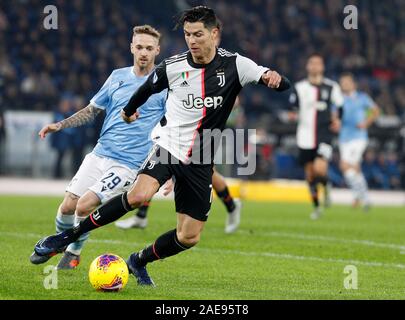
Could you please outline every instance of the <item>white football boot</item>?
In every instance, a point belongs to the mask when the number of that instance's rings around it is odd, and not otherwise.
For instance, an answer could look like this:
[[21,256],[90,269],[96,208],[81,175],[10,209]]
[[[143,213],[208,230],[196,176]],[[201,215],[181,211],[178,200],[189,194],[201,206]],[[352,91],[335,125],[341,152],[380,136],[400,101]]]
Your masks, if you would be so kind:
[[115,222],[116,227],[123,229],[139,228],[143,229],[146,228],[147,224],[147,218],[141,218],[135,215],[127,219],[121,220]]
[[321,218],[322,214],[322,210],[319,206],[317,209],[316,207],[312,213],[311,212],[310,218],[313,220],[319,220],[317,219]]
[[240,223],[241,218],[241,214],[242,204],[240,200],[240,199],[235,198],[234,201],[235,206],[234,210],[230,213],[227,214],[225,229],[225,233],[230,234],[230,233],[234,233],[238,228]]

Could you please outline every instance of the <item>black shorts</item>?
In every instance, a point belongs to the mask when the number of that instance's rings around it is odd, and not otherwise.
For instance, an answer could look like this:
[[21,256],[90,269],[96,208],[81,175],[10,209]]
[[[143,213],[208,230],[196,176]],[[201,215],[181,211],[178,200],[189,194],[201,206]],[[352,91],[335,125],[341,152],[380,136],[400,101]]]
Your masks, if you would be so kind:
[[299,148],[299,161],[300,165],[305,166],[307,163],[312,162],[317,158],[322,158],[328,161],[331,159],[333,150],[331,145],[326,143],[319,143],[316,148],[312,149],[303,149]]
[[176,212],[186,214],[200,221],[207,221],[211,206],[212,198],[212,184],[213,164],[202,165],[190,164],[184,164],[180,161],[176,159],[166,150],[159,146],[155,146],[152,150],[138,174],[146,174],[158,180],[160,187],[173,176],[175,177],[175,186],[174,188]]

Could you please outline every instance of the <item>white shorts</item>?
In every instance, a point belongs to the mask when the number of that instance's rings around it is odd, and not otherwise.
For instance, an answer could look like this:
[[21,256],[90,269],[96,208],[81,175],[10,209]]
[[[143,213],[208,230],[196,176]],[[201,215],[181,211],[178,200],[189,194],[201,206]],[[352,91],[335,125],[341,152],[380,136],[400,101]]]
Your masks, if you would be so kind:
[[84,159],[79,169],[65,190],[80,197],[87,191],[91,190],[97,195],[102,203],[103,203],[109,200],[113,197],[127,191],[133,184],[137,176],[137,171],[133,170],[122,164],[114,160],[98,156],[93,153],[88,153]]
[[355,139],[357,140],[353,140],[343,143],[341,143],[339,147],[341,160],[351,165],[357,165],[361,163],[363,154],[366,149],[367,145],[367,140],[361,139]]

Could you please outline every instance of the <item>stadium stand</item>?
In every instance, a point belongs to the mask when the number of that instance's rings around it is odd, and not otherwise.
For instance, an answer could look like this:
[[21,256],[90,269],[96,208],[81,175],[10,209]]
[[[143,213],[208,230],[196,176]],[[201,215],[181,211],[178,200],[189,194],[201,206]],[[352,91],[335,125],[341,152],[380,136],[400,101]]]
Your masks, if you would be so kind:
[[[194,5],[204,3],[215,9],[223,24],[222,43],[227,49],[240,52],[264,65],[270,65],[286,74],[294,81],[305,76],[305,59],[313,51],[319,52],[325,57],[327,76],[336,80],[342,71],[351,71],[356,75],[361,89],[369,93],[382,109],[382,118],[370,129],[371,143],[364,169],[373,188],[398,189],[405,186],[404,176],[405,138],[399,134],[405,120],[405,64],[404,17],[405,9],[400,0],[382,1],[355,0],[350,3],[358,7],[360,27],[356,30],[345,30],[342,25],[344,15],[342,10],[343,1],[276,0],[228,1],[129,1],[89,1],[79,0],[55,2],[58,12],[58,30],[46,30],[42,23],[44,16],[43,9],[47,2],[38,0],[25,1],[3,0],[0,7],[0,102],[0,144],[4,125],[2,114],[7,110],[56,111],[62,97],[71,96],[72,101],[78,98],[87,101],[98,89],[113,69],[131,64],[128,44],[132,31],[132,26],[146,23],[156,26],[163,34],[161,58],[186,50],[181,30],[174,31],[169,27],[174,25],[173,18],[183,4]],[[274,160],[269,161],[274,168],[261,170],[255,179],[284,178],[300,178],[303,174],[296,168],[295,152],[291,145],[293,139],[286,139],[286,135],[294,136],[294,126],[282,122],[280,112],[286,104],[286,95],[275,95],[263,88],[248,88],[241,97],[241,104],[245,110],[245,128],[261,127],[265,129],[274,145],[266,155]],[[94,144],[97,129],[88,127],[86,144]],[[332,173],[339,187],[339,169],[335,167],[336,171]]]

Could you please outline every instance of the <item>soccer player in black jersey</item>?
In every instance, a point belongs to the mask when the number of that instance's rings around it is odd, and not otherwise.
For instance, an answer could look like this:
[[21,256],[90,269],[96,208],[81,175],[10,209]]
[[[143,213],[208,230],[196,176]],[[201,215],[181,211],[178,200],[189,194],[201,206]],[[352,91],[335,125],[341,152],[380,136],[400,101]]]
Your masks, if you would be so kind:
[[295,84],[290,95],[290,102],[292,107],[298,111],[290,114],[291,118],[298,121],[297,132],[297,144],[299,148],[299,162],[304,168],[307,182],[309,186],[314,208],[310,216],[314,220],[320,218],[322,210],[319,204],[318,189],[318,184],[324,185],[325,194],[325,206],[329,206],[330,201],[328,177],[328,163],[332,155],[332,140],[340,128],[340,117],[344,99],[339,84],[323,76],[325,70],[323,57],[318,54],[312,54],[308,59],[306,66],[307,74],[307,78],[300,81]]
[[[177,216],[177,227],[161,235],[150,245],[138,252],[133,253],[127,261],[130,272],[134,274],[140,285],[155,285],[146,270],[147,263],[173,256],[194,246],[199,242],[201,233],[209,214],[212,197],[213,158],[216,150],[211,142],[220,136],[240,89],[250,83],[261,84],[278,91],[288,90],[290,86],[288,79],[268,68],[259,66],[251,60],[238,54],[229,52],[216,46],[219,30],[217,17],[212,9],[200,5],[183,12],[178,23],[183,29],[189,51],[164,60],[156,68],[145,83],[137,90],[121,113],[124,120],[129,123],[136,120],[139,115],[138,108],[154,93],[168,89],[165,120],[159,129],[159,137],[146,160],[135,184],[131,190],[113,199],[94,212],[76,228],[40,240],[35,247],[35,252],[40,255],[53,255],[84,233],[117,220],[126,213],[140,206],[154,195],[164,183],[174,175],[176,179],[175,190],[175,201]],[[210,133],[208,140],[203,138],[206,132]]]

